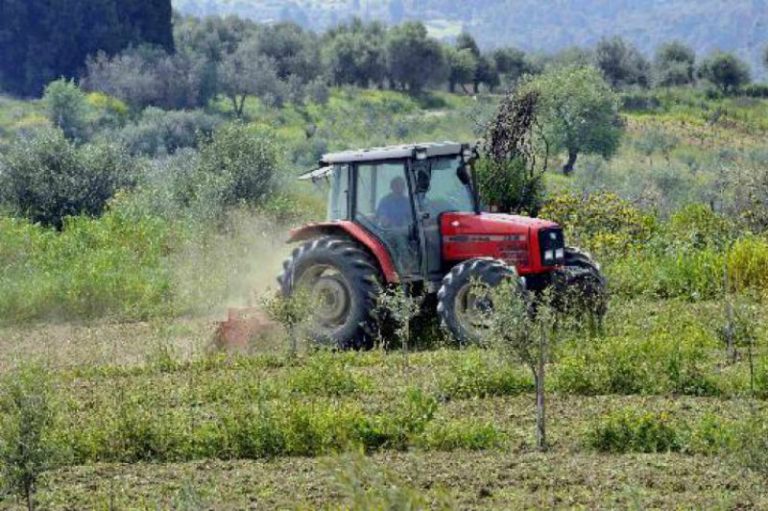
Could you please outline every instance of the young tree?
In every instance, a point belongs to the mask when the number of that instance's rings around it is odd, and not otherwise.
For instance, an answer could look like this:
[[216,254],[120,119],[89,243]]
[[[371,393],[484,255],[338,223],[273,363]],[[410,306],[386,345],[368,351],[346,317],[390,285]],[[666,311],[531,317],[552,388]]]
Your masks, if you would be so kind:
[[535,92],[540,96],[539,117],[545,137],[553,151],[565,151],[569,157],[562,171],[567,175],[573,172],[579,153],[594,153],[608,158],[617,152],[623,130],[618,114],[619,102],[618,97],[595,69],[587,67],[569,67],[564,69],[554,70],[529,80],[521,86],[521,90]]
[[654,83],[663,86],[673,86],[694,84],[695,76],[694,77],[696,55],[693,49],[678,41],[674,41],[663,45],[658,48],[655,55],[653,68],[654,72]]
[[449,70],[449,76],[448,80],[449,86],[449,91],[454,93],[457,85],[461,86],[463,91],[467,94],[465,84],[473,82],[475,76],[477,65],[477,59],[470,51],[465,49],[459,50],[452,47],[446,47],[445,51],[447,63]]
[[595,63],[613,88],[620,88],[635,85],[646,87],[650,85],[650,64],[636,47],[617,36],[609,39],[605,38],[598,43],[595,50]]
[[731,53],[716,52],[703,61],[699,67],[698,72],[699,77],[708,80],[725,94],[733,92],[751,81],[751,75],[749,65]]
[[444,83],[448,72],[444,54],[441,45],[435,40],[429,37],[425,26],[418,22],[408,22],[391,29],[388,34],[386,46],[387,64],[390,81],[405,88],[412,93],[418,94],[429,84]]
[[88,105],[84,94],[74,82],[65,79],[61,79],[51,83],[46,87],[43,99],[48,116],[52,123],[61,129],[65,136],[71,140],[84,140],[87,135],[87,121]]
[[556,321],[554,309],[546,292],[537,302],[534,313],[529,302],[530,297],[523,291],[520,283],[508,278],[492,290],[484,290],[491,295],[490,301],[493,305],[489,313],[492,341],[498,344],[502,353],[518,360],[530,369],[535,382],[536,404],[536,446],[541,451],[547,450],[545,388],[546,368],[552,343],[556,334]]
[[286,92],[286,84],[279,79],[275,62],[267,56],[261,53],[258,45],[252,40],[241,45],[235,52],[224,57],[219,70],[219,79],[221,91],[230,99],[235,113],[238,118],[243,116],[245,101],[248,96],[257,96],[269,104],[281,104],[284,99]]

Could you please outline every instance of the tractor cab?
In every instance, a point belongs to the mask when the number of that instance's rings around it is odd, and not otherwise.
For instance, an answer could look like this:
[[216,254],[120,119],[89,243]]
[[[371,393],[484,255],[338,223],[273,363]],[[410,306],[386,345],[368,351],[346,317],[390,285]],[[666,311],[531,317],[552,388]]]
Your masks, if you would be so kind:
[[439,222],[441,215],[448,212],[478,213],[479,209],[473,190],[470,165],[473,154],[470,145],[446,142],[388,147],[326,154],[321,161],[322,168],[304,175],[301,179],[328,179],[329,185],[327,221],[350,221],[358,224],[381,242],[390,254],[401,281],[438,281],[444,276]]
[[562,230],[556,223],[540,219],[482,212],[473,179],[472,162],[475,152],[469,144],[445,142],[394,146],[325,154],[318,169],[303,174],[299,179],[328,184],[327,219],[292,230],[289,242],[304,242],[284,265],[284,271],[278,280],[284,293],[289,296],[297,287],[307,287],[328,308],[318,307],[318,314],[329,327],[317,330],[342,345],[365,338],[376,294],[386,286],[406,284],[408,289],[434,295],[438,302],[437,310],[447,328],[458,340],[477,340],[480,334],[471,330],[467,315],[476,305],[469,292],[472,282],[480,281],[492,286],[509,277],[523,277],[522,286],[535,291],[551,285],[556,275],[578,258],[598,287],[603,285],[599,267],[582,253],[566,248]]

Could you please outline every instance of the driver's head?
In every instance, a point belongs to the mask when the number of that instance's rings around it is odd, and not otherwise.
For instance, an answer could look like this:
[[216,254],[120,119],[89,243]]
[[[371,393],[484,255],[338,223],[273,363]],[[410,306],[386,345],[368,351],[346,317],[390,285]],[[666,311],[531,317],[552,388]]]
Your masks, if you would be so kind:
[[392,192],[396,195],[400,196],[404,194],[406,184],[404,178],[400,177],[397,177],[391,180],[390,187]]

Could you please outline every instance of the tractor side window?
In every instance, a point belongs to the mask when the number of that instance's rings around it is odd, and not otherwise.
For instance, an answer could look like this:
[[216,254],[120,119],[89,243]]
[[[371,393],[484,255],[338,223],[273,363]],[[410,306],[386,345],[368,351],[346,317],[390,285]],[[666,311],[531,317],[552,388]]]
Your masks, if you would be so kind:
[[412,224],[413,216],[406,178],[404,163],[385,163],[383,164],[364,164],[358,165],[357,180],[357,207],[356,211],[359,217],[363,217],[382,229],[407,227]]
[[339,165],[334,168],[331,178],[331,187],[328,208],[328,220],[343,220],[348,218],[348,203],[349,169],[349,165]]
[[422,204],[426,210],[434,216],[450,211],[474,211],[472,192],[469,187],[461,181],[457,173],[461,163],[461,157],[447,157],[432,159],[431,172],[432,176],[429,191],[424,195]]

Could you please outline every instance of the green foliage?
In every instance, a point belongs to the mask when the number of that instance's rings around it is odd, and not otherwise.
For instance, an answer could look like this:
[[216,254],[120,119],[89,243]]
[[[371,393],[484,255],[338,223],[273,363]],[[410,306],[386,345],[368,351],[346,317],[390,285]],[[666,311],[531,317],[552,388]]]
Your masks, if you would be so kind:
[[200,153],[200,164],[198,170],[202,182],[196,191],[197,194],[212,194],[220,204],[229,206],[244,203],[252,205],[260,204],[274,189],[277,170],[277,148],[273,138],[270,134],[239,123],[235,123],[221,127],[216,131],[211,139],[202,146]]
[[56,421],[56,412],[51,383],[44,369],[30,366],[13,374],[5,375],[0,385],[0,487],[11,491],[24,498],[30,511],[35,507],[34,497],[42,473],[52,469],[62,462],[62,453],[55,448],[52,434]]
[[521,159],[517,159],[497,162],[487,158],[476,161],[474,169],[477,174],[479,194],[483,203],[488,205],[501,212],[508,212],[523,213],[533,216],[538,214],[544,201],[545,185],[543,175],[537,174],[532,176],[528,173],[524,163]]
[[18,139],[0,159],[0,197],[16,215],[44,225],[62,228],[65,217],[75,215],[88,215],[95,216],[101,214],[110,198],[121,188],[130,186],[136,178],[140,168],[139,162],[128,156],[121,147],[107,143],[86,145],[78,147],[66,139],[61,130],[43,130],[29,139]]
[[618,36],[610,38],[603,38],[597,45],[595,49],[595,65],[603,74],[612,87],[619,88],[635,85],[646,87],[650,84],[650,64],[635,46]]
[[26,96],[39,95],[46,83],[61,77],[72,78],[77,76],[87,57],[101,50],[113,54],[130,45],[153,44],[172,50],[174,46],[172,35],[172,9],[170,0],[103,0],[99,2],[57,2],[47,1],[40,5],[14,0],[4,6],[4,14],[0,20],[0,33],[4,34],[4,50],[0,60],[0,87],[15,94]]
[[621,409],[600,418],[592,427],[588,435],[588,444],[595,449],[602,452],[616,453],[639,452],[650,453],[680,451],[683,447],[674,421],[669,413],[641,412],[631,408]]
[[79,217],[68,219],[59,233],[20,220],[0,219],[0,284],[4,290],[0,297],[0,318],[11,323],[60,315],[69,318],[94,318],[106,316],[140,319],[171,312],[171,272],[165,259],[171,238],[170,226],[160,218],[147,217],[138,220],[113,211],[98,219]]
[[437,41],[429,37],[425,26],[418,22],[407,22],[399,26],[393,28],[389,31],[386,43],[386,56],[390,79],[412,93],[419,93],[428,85],[443,82],[447,72],[447,68],[442,48]]
[[45,89],[43,100],[46,105],[48,116],[52,123],[60,129],[68,139],[78,141],[84,140],[88,137],[87,127],[88,104],[85,95],[74,82],[64,79],[60,79],[49,84]]
[[612,257],[616,257],[626,253],[632,246],[639,246],[649,241],[656,228],[656,218],[640,210],[627,201],[612,193],[597,193],[584,197],[568,194],[552,196],[540,213],[541,217],[554,221],[564,227],[571,244]]
[[696,55],[694,50],[683,43],[679,41],[673,41],[660,46],[656,51],[653,65],[654,67],[654,83],[657,85],[667,87],[693,84],[695,80],[694,76]]
[[292,391],[310,395],[339,396],[357,393],[371,388],[372,383],[368,378],[355,374],[352,369],[330,354],[326,353],[320,353],[312,356],[308,364],[293,374],[288,385]]
[[733,54],[728,53],[716,52],[702,61],[697,71],[700,78],[707,80],[715,86],[722,92],[726,94],[737,90],[751,81],[751,73],[748,65]]
[[618,116],[618,97],[605,82],[597,71],[589,67],[566,67],[548,72],[528,80],[521,86],[523,91],[536,91],[539,95],[539,102],[537,106],[538,119],[543,129],[543,135],[553,153],[564,151],[568,153],[568,161],[564,169],[564,173],[571,173],[578,154],[598,154],[607,159],[616,153],[622,136],[622,125]]
[[[200,140],[210,137],[215,129],[221,122],[220,118],[207,114],[201,111],[174,111],[168,112],[155,108],[147,108],[142,113],[140,118],[117,132],[117,138],[129,153],[136,155],[157,156],[173,154],[177,151],[184,148],[196,148]],[[113,136],[113,132],[108,132],[108,136]]]
[[487,398],[493,396],[503,396],[516,395],[530,391],[534,388],[530,377],[524,375],[513,365],[499,359],[495,354],[477,350],[473,350],[451,365],[438,379],[438,385],[442,396],[447,399]]
[[745,466],[755,471],[764,476],[768,473],[768,423],[763,415],[758,412],[754,414],[746,420],[737,433],[736,444],[736,458]]
[[448,451],[461,449],[466,450],[485,450],[500,447],[503,441],[503,435],[495,425],[489,422],[481,422],[473,420],[460,420],[455,422],[441,421],[433,421],[427,428],[423,435],[419,440],[419,444],[431,450]]

